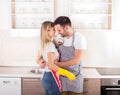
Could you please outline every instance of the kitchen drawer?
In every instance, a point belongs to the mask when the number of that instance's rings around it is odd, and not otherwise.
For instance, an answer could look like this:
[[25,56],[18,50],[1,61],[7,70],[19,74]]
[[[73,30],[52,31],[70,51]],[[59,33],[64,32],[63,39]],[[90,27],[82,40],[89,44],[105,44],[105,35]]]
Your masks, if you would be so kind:
[[100,81],[102,81],[98,78],[85,78],[84,81],[84,86],[83,87],[84,91],[84,95],[100,95],[100,91],[101,83]]
[[22,95],[44,95],[44,89],[42,85],[42,80],[41,82],[40,78],[22,78]]

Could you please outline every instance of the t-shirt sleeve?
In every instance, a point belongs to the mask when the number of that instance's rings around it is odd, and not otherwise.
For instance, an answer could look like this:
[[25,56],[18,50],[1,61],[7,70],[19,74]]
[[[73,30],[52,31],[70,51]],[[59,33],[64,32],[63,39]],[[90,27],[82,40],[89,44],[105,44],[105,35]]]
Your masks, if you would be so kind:
[[50,43],[50,45],[48,49],[48,52],[55,52],[55,45],[52,43]]
[[77,49],[86,49],[86,41],[84,37],[81,33],[77,32],[75,32],[75,33],[74,37],[75,35],[74,42],[74,48]]
[[59,58],[59,54],[54,44],[55,43],[51,43],[48,49],[48,52],[53,52],[54,54],[55,60],[57,58],[58,59]]

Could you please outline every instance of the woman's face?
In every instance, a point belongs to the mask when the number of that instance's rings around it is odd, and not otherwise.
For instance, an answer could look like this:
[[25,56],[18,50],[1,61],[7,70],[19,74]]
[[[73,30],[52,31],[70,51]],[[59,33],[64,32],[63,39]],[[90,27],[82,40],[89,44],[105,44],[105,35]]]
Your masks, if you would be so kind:
[[55,28],[54,27],[52,28],[48,31],[48,34],[51,36],[49,37],[54,37],[55,35]]

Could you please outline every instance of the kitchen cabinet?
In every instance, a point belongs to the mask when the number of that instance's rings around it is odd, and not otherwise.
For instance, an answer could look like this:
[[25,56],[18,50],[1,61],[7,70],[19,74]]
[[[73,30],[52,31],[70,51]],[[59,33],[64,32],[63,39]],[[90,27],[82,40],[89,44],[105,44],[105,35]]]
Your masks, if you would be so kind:
[[21,78],[5,77],[0,77],[0,95],[21,95]]
[[54,0],[11,0],[11,25],[12,29],[39,29],[42,22],[46,20],[53,20],[54,18]]
[[[111,30],[112,26],[112,15],[113,13],[112,8],[113,4],[112,0],[67,0],[67,2],[64,2],[68,5],[65,9],[67,14],[65,15],[69,16],[72,21],[73,25],[73,26],[75,29],[88,30]],[[11,25],[12,29],[39,29],[42,22],[46,20],[51,20],[53,21],[55,17],[55,15],[56,11],[59,15],[59,12],[57,6],[54,6],[58,3],[54,1],[56,0],[11,0]],[[63,0],[61,3],[63,2],[64,4]]]
[[83,90],[84,95],[100,95],[101,81],[101,79],[99,78],[85,78],[84,81],[84,85],[83,89],[84,91]]
[[22,95],[44,95],[44,89],[42,85],[42,82],[40,78],[22,78]]
[[71,19],[73,23],[73,27],[76,29],[87,30],[110,30],[112,27],[112,0],[69,0],[69,16]]

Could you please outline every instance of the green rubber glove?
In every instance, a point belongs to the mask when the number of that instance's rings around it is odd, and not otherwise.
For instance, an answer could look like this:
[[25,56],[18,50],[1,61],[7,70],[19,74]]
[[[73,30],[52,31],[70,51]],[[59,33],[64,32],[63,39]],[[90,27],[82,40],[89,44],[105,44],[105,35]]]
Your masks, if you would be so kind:
[[63,69],[64,68],[59,68],[57,73],[60,75],[66,76],[68,79],[72,81],[76,79],[75,75],[67,70]]

